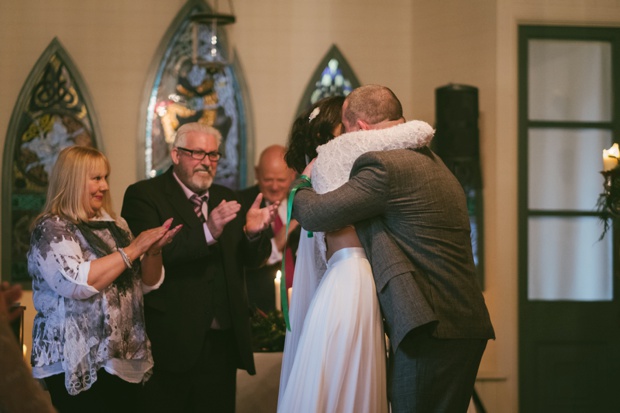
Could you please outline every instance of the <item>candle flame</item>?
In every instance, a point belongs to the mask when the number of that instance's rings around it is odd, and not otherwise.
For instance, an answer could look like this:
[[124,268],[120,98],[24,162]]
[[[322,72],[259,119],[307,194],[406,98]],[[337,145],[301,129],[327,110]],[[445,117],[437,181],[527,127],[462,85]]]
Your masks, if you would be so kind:
[[274,279],[279,280],[281,279],[281,272],[279,269],[276,274],[276,278]]

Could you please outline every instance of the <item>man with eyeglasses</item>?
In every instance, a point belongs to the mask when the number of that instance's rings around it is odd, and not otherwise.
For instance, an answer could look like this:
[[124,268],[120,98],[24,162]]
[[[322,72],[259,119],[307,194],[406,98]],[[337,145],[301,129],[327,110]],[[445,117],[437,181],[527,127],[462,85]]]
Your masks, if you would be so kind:
[[171,152],[173,166],[163,175],[131,185],[125,193],[122,214],[135,234],[174,217],[173,225],[182,224],[182,228],[171,244],[162,249],[165,279],[160,289],[145,296],[145,319],[155,364],[153,375],[143,388],[144,411],[155,412],[181,411],[186,412],[210,411],[235,412],[236,371],[238,367],[255,375],[250,335],[249,308],[245,291],[244,267],[259,267],[270,255],[271,245],[265,229],[269,228],[278,205],[260,208],[262,195],[258,195],[244,217],[233,190],[213,183],[220,157],[221,135],[215,128],[197,123],[182,125],[177,131]]

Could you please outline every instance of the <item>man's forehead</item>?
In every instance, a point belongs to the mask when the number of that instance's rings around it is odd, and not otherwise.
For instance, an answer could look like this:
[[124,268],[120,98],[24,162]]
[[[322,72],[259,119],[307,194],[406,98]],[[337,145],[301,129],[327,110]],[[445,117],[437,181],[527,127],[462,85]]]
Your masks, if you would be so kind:
[[257,174],[260,178],[265,179],[285,179],[289,177],[292,173],[290,169],[284,163],[284,167],[273,167],[257,168]]
[[212,145],[217,145],[217,139],[215,135],[199,131],[192,131],[187,134],[186,139],[187,143]]

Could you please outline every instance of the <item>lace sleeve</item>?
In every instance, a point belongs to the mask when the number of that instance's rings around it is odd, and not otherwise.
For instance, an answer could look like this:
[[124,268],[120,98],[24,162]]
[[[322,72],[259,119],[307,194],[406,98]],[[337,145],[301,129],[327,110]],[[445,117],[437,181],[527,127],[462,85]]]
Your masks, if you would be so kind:
[[90,268],[90,261],[85,258],[84,253],[76,234],[77,229],[71,224],[57,217],[50,217],[39,222],[33,231],[30,250],[28,254],[28,267],[30,275],[34,278],[34,284],[44,282],[59,295],[75,299],[85,299],[99,293],[96,289],[87,283],[88,275]]
[[317,193],[324,193],[334,190],[348,181],[350,172],[355,161],[359,156],[367,152],[409,148],[418,148],[428,145],[434,136],[434,129],[426,122],[414,120],[385,129],[351,132],[340,136],[317,148],[318,156],[313,169],[312,176],[313,187]]

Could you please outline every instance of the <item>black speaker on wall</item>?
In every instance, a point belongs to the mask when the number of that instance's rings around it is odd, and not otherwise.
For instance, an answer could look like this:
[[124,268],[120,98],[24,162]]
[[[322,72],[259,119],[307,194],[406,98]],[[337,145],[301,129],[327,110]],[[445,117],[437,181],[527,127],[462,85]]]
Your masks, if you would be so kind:
[[450,84],[436,89],[436,130],[432,145],[433,149],[460,182],[465,192],[470,220],[472,248],[480,285],[484,289],[484,277],[483,264],[484,260],[483,235],[483,201],[482,180],[480,164],[478,93],[478,89],[472,86],[455,84]]
[[472,86],[456,84],[450,84],[436,89],[436,131],[433,143],[433,149],[453,172],[464,186],[480,187],[481,183],[479,159],[479,135],[478,120],[479,116],[478,105],[478,89]]

